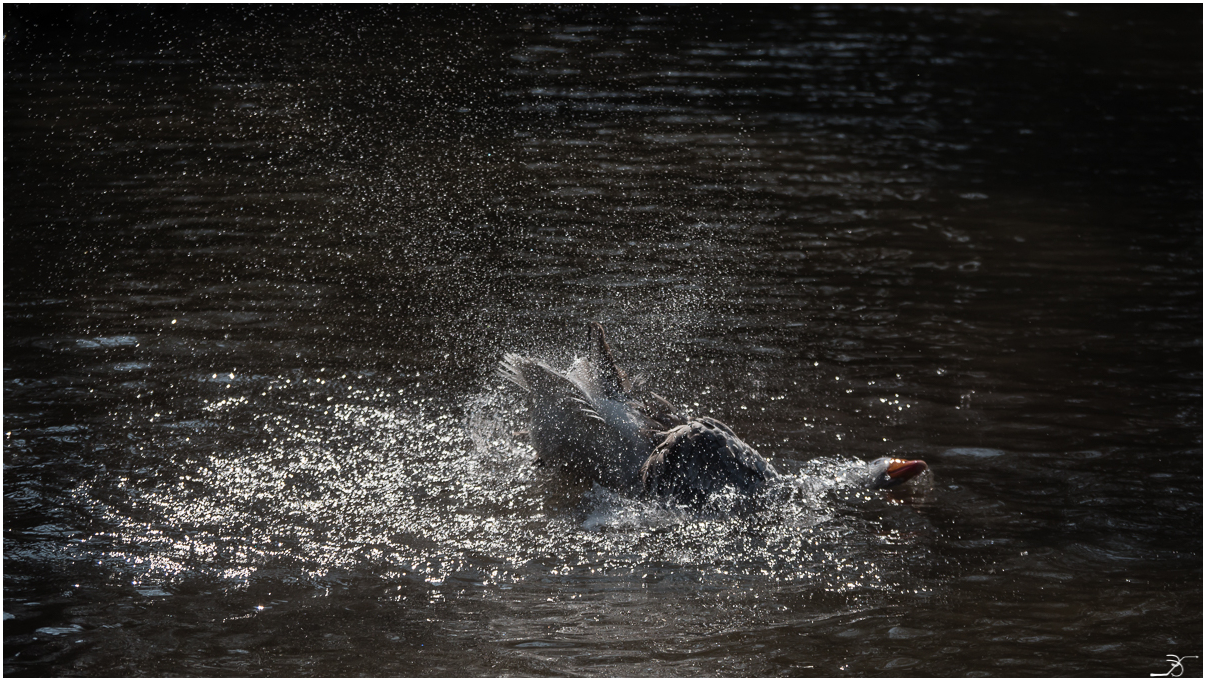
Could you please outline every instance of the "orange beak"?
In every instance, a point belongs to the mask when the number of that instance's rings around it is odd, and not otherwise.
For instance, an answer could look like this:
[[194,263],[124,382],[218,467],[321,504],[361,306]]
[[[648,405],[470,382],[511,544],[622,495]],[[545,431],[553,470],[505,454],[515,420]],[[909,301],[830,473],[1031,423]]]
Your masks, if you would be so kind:
[[886,472],[891,479],[890,487],[894,487],[903,483],[917,476],[928,468],[927,464],[922,460],[912,460],[894,459],[890,461]]

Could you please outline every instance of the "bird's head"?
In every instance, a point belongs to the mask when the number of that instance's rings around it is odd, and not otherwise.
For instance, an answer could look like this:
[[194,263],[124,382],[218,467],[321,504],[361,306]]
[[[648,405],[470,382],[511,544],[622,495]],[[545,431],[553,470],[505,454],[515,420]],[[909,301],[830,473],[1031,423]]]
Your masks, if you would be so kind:
[[869,479],[868,486],[873,489],[890,489],[898,486],[912,479],[927,469],[927,464],[921,460],[909,460],[887,457],[883,457],[873,461],[868,464]]

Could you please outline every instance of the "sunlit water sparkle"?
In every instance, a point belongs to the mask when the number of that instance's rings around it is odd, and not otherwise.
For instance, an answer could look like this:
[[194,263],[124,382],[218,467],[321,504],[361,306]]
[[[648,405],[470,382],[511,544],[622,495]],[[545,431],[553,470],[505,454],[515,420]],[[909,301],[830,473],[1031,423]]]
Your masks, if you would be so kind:
[[[90,536],[83,543],[105,567],[127,573],[137,583],[167,585],[184,578],[220,579],[236,587],[260,571],[320,585],[328,575],[359,571],[442,584],[451,578],[487,586],[559,575],[599,573],[645,577],[650,564],[672,569],[677,579],[768,579],[831,591],[884,589],[907,566],[893,557],[923,550],[934,529],[890,496],[860,489],[850,478],[861,466],[859,459],[818,457],[771,488],[752,512],[737,496],[716,495],[701,511],[621,495],[597,486],[585,492],[564,489],[553,476],[535,466],[531,448],[512,436],[524,408],[499,388],[451,405],[409,387],[380,386],[367,377],[300,378],[255,376],[239,382],[236,394],[214,399],[200,407],[205,418],[173,422],[171,414],[156,414],[162,439],[136,448],[170,452],[228,423],[240,423],[242,449],[217,451],[196,462],[188,473],[114,498],[111,480],[95,480],[79,485],[72,498],[98,520],[117,529]],[[928,481],[911,485],[917,499]],[[866,520],[870,507],[884,517]]]

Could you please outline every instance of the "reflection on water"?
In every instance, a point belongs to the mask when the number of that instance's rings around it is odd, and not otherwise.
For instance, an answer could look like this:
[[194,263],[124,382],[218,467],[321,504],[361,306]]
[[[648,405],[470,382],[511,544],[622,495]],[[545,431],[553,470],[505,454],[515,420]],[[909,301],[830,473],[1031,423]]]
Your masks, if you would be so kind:
[[[735,8],[232,10],[193,7],[97,11],[5,7],[5,673],[16,675],[817,675],[1080,674],[1165,672],[1167,653],[1194,655],[1201,640],[1201,53],[1199,8]],[[566,490],[531,462],[520,401],[492,373],[503,352],[519,351],[563,366],[584,346],[586,320],[604,321],[620,361],[689,413],[720,417],[796,481],[751,513],[727,514],[724,498],[702,513],[595,490]],[[856,463],[889,454],[925,458],[933,471],[904,493],[867,493],[840,483]]]

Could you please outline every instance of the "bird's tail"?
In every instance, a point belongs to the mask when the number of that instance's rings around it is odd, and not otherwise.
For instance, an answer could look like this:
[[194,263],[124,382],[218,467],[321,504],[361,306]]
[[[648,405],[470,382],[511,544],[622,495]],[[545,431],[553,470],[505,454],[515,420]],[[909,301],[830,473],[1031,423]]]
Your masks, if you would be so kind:
[[604,393],[610,396],[625,395],[633,390],[633,384],[623,370],[619,368],[615,361],[608,343],[603,326],[598,322],[591,322],[589,326],[589,341],[588,355],[595,371],[597,380]]

